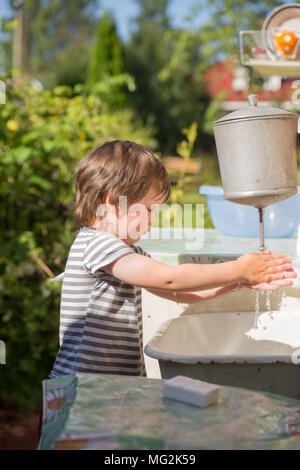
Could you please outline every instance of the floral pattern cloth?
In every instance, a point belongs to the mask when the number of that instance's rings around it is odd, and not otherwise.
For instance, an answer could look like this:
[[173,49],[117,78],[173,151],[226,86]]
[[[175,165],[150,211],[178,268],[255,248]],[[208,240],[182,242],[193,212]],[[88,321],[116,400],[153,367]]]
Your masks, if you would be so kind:
[[43,421],[41,438],[37,449],[82,449],[123,450],[144,449],[148,450],[171,449],[300,449],[300,401],[266,393],[255,392],[239,388],[221,387],[219,404],[203,409],[163,397],[163,380],[131,376],[76,373],[78,374],[43,381]]

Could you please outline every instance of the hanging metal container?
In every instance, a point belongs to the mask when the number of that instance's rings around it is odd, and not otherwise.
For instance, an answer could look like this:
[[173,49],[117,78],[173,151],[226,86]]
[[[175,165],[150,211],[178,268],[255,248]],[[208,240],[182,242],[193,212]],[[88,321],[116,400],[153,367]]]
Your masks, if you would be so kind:
[[234,202],[261,208],[288,198],[297,193],[297,145],[298,137],[297,130],[298,118],[297,114],[273,107],[257,106],[258,95],[249,95],[248,99],[250,106],[231,113],[213,123],[214,132],[225,199]]

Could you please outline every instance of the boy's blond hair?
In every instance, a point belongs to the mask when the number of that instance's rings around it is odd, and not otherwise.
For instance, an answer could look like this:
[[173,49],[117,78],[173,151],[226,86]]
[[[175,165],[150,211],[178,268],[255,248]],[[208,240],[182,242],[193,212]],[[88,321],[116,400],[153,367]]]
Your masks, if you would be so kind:
[[120,196],[127,196],[127,206],[136,203],[144,197],[152,185],[156,187],[158,192],[157,196],[164,198],[164,203],[168,200],[170,192],[170,180],[166,169],[162,162],[154,156],[152,152],[144,146],[130,141],[115,140],[107,142],[95,148],[81,160],[75,171],[76,202],[75,207],[75,221],[78,226],[88,226],[94,221],[98,206],[105,203],[107,193],[111,192],[111,203],[118,205]]

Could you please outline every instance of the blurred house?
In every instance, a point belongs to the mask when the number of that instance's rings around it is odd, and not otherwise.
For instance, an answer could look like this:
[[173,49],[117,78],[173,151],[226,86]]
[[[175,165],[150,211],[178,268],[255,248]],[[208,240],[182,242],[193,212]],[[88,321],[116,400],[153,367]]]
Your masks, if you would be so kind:
[[[250,88],[250,78],[249,69],[235,63],[233,59],[229,59],[225,61],[217,63],[212,67],[206,71],[205,76],[206,89],[210,98],[215,99],[221,96],[222,100],[221,109],[228,111],[232,111],[247,106],[247,95],[254,92]],[[263,78],[262,88],[258,95],[260,105],[270,106],[275,101],[279,102],[281,107],[288,110],[296,107],[298,103],[292,102],[292,98],[295,91],[295,85],[300,88],[300,80],[296,84],[295,79],[289,78],[285,79],[279,76],[270,76]]]

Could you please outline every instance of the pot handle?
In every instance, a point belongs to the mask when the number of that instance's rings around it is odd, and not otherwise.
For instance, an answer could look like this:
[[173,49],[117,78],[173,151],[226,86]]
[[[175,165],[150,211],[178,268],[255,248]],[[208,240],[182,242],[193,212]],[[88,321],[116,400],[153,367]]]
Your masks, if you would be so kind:
[[250,106],[257,106],[258,102],[258,95],[256,94],[251,94],[247,96],[248,102]]

